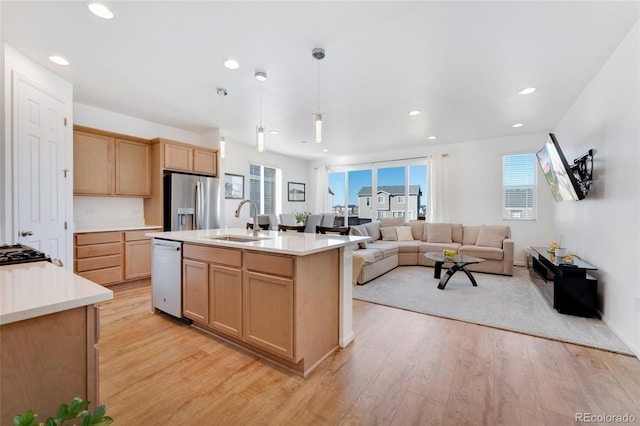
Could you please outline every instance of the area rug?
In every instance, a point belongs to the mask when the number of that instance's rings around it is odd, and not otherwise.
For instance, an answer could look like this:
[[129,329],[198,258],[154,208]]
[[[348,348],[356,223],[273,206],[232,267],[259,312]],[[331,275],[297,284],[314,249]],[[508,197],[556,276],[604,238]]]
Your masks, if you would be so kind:
[[548,292],[552,285],[530,275],[527,269],[516,266],[513,277],[479,273],[473,273],[479,286],[473,287],[465,274],[459,272],[452,277],[444,290],[437,289],[438,279],[433,278],[434,268],[418,266],[401,266],[361,286],[353,287],[353,298],[365,301],[441,317],[469,322],[614,352],[633,355],[632,351],[599,319],[560,314],[553,309],[549,301],[542,293]]

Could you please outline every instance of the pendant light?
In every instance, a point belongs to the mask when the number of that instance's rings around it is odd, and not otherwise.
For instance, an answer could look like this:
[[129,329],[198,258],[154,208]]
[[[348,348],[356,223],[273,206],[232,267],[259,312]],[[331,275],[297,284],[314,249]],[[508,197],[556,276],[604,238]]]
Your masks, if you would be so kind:
[[312,50],[312,55],[318,62],[317,80],[318,102],[318,108],[317,113],[314,114],[315,134],[315,143],[322,143],[322,122],[323,116],[320,110],[320,61],[325,57],[325,53],[324,49],[320,48],[316,48]]
[[267,77],[265,72],[259,71],[255,71],[255,77],[259,82],[259,124],[256,130],[256,147],[258,152],[265,152],[265,130],[262,124],[262,82],[266,81]]
[[228,93],[226,89],[222,88],[217,88],[217,94],[221,96],[221,110],[220,131],[219,148],[220,158],[224,159],[226,156],[226,142],[225,138],[223,134],[224,120],[224,98]]

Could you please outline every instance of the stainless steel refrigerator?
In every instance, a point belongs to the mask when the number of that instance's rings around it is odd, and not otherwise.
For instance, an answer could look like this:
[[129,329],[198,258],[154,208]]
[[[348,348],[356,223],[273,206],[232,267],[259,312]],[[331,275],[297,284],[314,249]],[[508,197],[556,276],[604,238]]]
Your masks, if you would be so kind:
[[220,228],[220,187],[218,178],[173,172],[166,172],[163,176],[164,204],[164,231],[176,231],[198,229]]

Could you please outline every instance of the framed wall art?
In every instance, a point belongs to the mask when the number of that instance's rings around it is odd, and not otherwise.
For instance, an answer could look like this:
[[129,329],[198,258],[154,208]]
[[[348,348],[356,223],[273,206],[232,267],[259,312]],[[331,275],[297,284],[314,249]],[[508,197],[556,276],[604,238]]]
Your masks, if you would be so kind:
[[296,201],[305,202],[305,184],[303,183],[292,182],[288,182],[288,201]]
[[244,175],[239,175],[225,173],[225,199],[244,199]]

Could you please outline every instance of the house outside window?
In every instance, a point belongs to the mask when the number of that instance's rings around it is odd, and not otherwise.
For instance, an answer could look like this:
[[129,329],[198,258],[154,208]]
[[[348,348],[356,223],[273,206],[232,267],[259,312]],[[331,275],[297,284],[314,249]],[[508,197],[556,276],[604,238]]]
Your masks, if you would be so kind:
[[275,214],[279,211],[278,204],[280,202],[277,198],[277,189],[281,184],[281,174],[279,169],[264,166],[255,164],[250,164],[250,174],[249,179],[250,199],[255,203],[259,214]]
[[403,217],[405,216],[405,212],[403,211],[393,211],[392,213],[392,217],[394,218]]
[[380,204],[385,204],[385,196],[381,195],[378,195],[377,198],[377,203]]
[[404,196],[398,196],[396,202],[398,204],[405,204],[406,202],[406,197]]
[[535,154],[531,153],[523,154],[507,155],[503,156],[503,220],[536,220],[537,214],[537,184],[536,163]]

